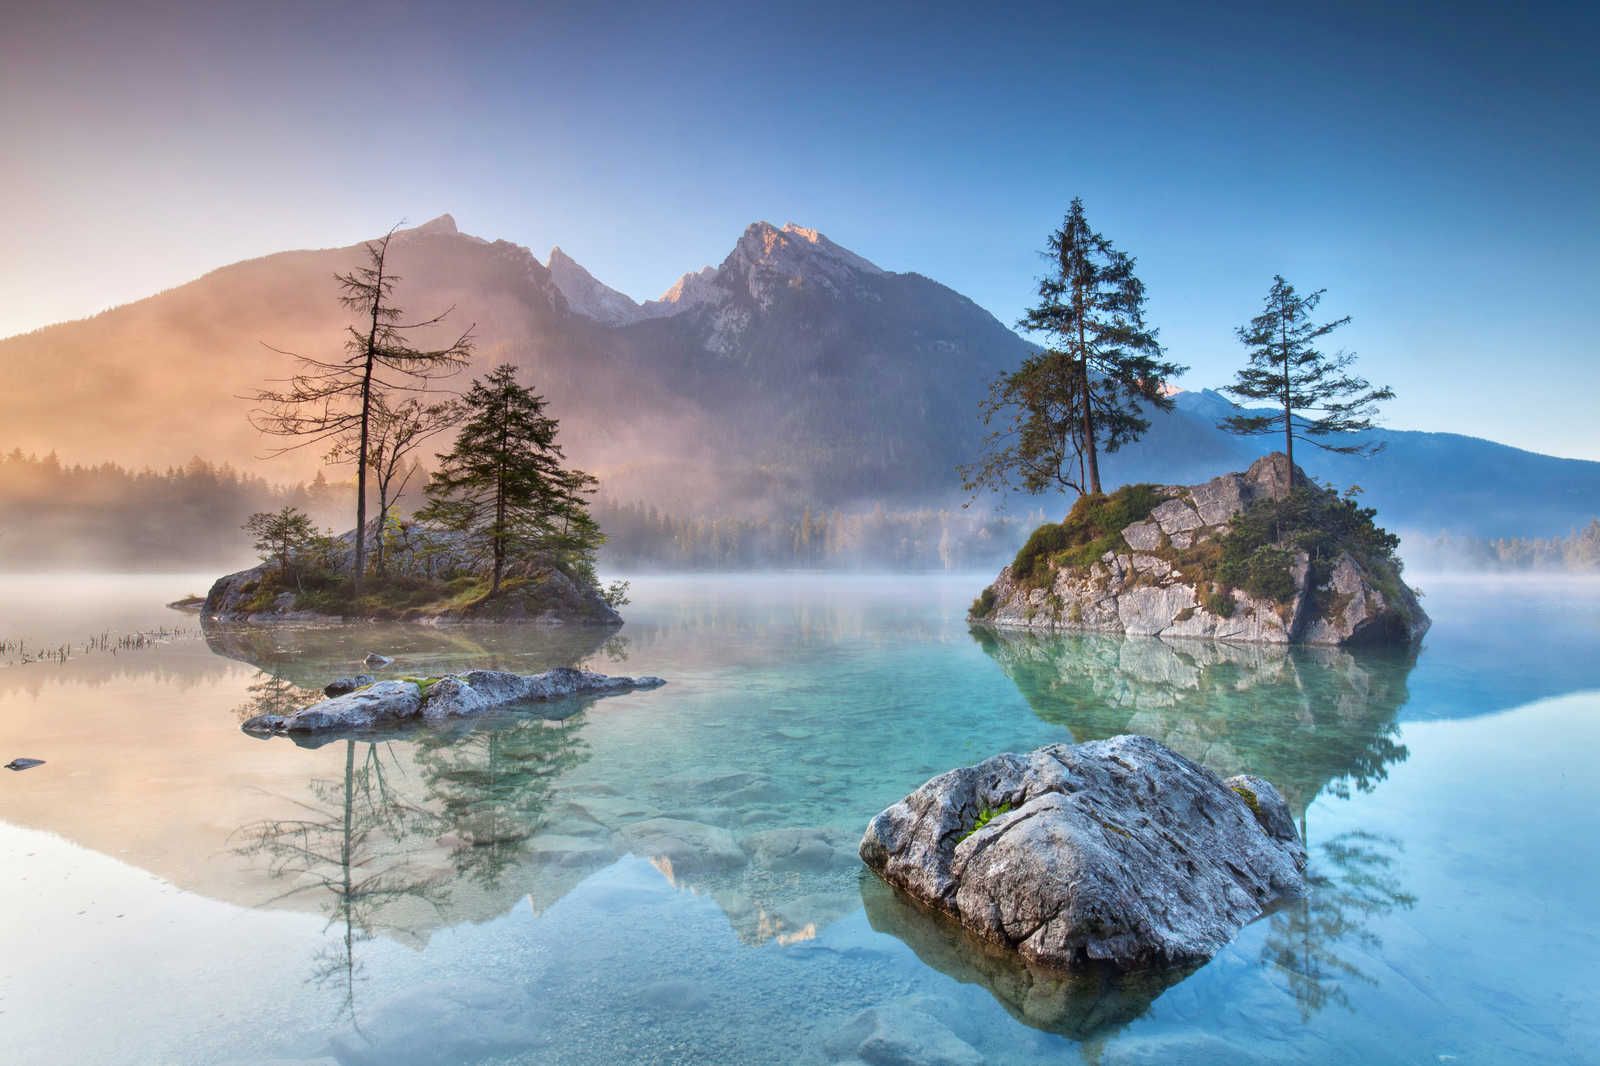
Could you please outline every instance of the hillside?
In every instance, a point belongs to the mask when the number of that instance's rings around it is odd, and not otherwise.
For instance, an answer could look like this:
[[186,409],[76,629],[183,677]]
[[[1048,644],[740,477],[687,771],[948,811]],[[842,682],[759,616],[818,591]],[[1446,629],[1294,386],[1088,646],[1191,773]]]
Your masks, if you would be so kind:
[[[728,517],[798,520],[804,510],[949,507],[960,499],[955,467],[976,457],[982,435],[976,406],[993,376],[1021,360],[1028,344],[969,299],[919,274],[889,272],[802,226],[753,223],[719,265],[687,273],[659,299],[640,303],[610,288],[557,248],[544,263],[524,246],[462,234],[448,215],[397,235],[393,248],[402,306],[421,314],[456,306],[447,328],[476,324],[479,352],[469,376],[501,361],[514,361],[552,402],[571,461],[601,476],[609,500],[647,504],[695,520]],[[311,479],[320,458],[310,451],[261,462],[267,444],[249,427],[244,395],[292,367],[265,345],[323,355],[340,342],[345,317],[335,301],[333,274],[357,262],[359,247],[282,253],[225,267],[185,285],[87,319],[0,341],[0,449],[57,454],[65,462],[167,467],[201,456],[283,484]],[[1342,487],[1358,483],[1391,528],[1405,533],[1549,537],[1579,529],[1600,510],[1600,463],[1551,458],[1466,436],[1385,430],[1372,434],[1388,446],[1375,461],[1302,450],[1295,456],[1311,475]],[[1275,438],[1240,440],[1216,430],[1229,401],[1212,391],[1181,393],[1171,414],[1156,413],[1144,443],[1104,459],[1108,487],[1133,482],[1194,483],[1247,465],[1279,444]],[[1017,508],[1065,512],[1067,501],[1039,500]]]

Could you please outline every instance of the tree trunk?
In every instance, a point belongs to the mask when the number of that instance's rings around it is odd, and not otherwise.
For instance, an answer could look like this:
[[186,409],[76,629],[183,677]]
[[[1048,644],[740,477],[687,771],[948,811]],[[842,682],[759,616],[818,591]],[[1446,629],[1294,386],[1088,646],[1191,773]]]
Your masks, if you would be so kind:
[[1078,333],[1078,362],[1081,379],[1083,410],[1083,448],[1086,456],[1091,493],[1098,495],[1102,492],[1092,407],[1092,398],[1085,332],[1085,300],[1081,281],[1074,283]]
[[1280,338],[1283,367],[1283,395],[1285,430],[1285,452],[1287,460],[1287,489],[1285,495],[1292,494],[1294,486],[1293,435],[1292,412],[1292,392],[1290,370],[1290,355],[1286,332],[1286,319],[1280,311]]

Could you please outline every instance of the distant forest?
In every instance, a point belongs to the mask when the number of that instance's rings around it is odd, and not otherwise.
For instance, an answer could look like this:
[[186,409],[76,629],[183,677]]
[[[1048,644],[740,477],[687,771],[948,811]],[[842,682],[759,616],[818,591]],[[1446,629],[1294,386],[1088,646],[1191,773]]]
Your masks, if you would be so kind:
[[1587,525],[1566,537],[1544,538],[1479,538],[1445,535],[1430,539],[1418,538],[1407,542],[1405,552],[1408,563],[1419,569],[1507,572],[1550,572],[1600,574],[1600,519],[1592,519]]
[[[197,458],[183,466],[162,470],[132,470],[112,462],[88,466],[62,464],[54,454],[39,456],[15,451],[0,455],[0,571],[52,569],[210,569],[245,565],[251,557],[250,538],[240,527],[252,513],[290,506],[304,510],[320,528],[347,529],[353,485],[324,479],[287,487]],[[848,512],[801,509],[797,515],[769,518],[668,514],[645,505],[600,496],[592,510],[607,538],[600,555],[602,566],[624,570],[735,570],[761,568],[957,569],[994,567],[1009,559],[1027,531],[1044,519],[1042,513],[1006,516],[955,509],[886,509],[882,504]]]

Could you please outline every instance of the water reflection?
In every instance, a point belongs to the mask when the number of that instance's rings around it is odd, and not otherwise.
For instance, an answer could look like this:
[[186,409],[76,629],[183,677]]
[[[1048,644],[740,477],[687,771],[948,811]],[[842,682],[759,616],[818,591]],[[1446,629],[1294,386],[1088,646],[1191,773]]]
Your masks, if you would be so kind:
[[1369,927],[1373,920],[1397,909],[1411,909],[1417,898],[1405,890],[1392,870],[1401,844],[1391,836],[1365,831],[1344,831],[1314,848],[1308,872],[1310,892],[1306,898],[1289,902],[1270,916],[1271,928],[1262,951],[1262,960],[1285,974],[1304,1022],[1331,1002],[1351,1009],[1351,1001],[1342,984],[1347,979],[1376,984],[1357,959],[1359,955],[1375,954],[1383,948],[1381,938]]
[[[975,628],[972,635],[1013,681],[1038,717],[1065,727],[1076,742],[1132,732],[1153,736],[1223,776],[1247,771],[1265,776],[1281,788],[1307,835],[1307,810],[1318,795],[1371,791],[1408,752],[1398,739],[1397,713],[1407,698],[1406,679],[1415,664],[1415,653],[1279,647],[1085,635],[1049,636]],[[961,981],[981,985],[1020,1022],[1079,1040],[1102,1040],[1144,1013],[1158,996],[1192,972],[1062,974],[1031,967],[1013,954],[979,941],[947,918],[914,905],[871,878],[863,880],[862,899],[872,926],[904,941],[925,963]],[[1398,843],[1375,834],[1348,831],[1312,847],[1309,897],[1286,903],[1271,915],[1262,958],[1283,973],[1304,1019],[1331,1003],[1349,1004],[1340,982],[1367,979],[1359,959],[1382,946],[1368,926],[1374,918],[1416,902],[1391,871]]]
[[1081,635],[1054,637],[977,628],[972,633],[984,651],[1000,664],[1039,717],[1066,727],[1077,742],[1131,732],[1151,736],[1223,776],[1248,772],[1266,777],[1279,788],[1304,825],[1305,810],[1324,789],[1334,795],[1370,790],[1410,753],[1399,740],[1398,712],[1408,699],[1407,678],[1416,664],[1415,649],[1348,650]]
[[982,941],[947,916],[920,906],[873,877],[861,878],[861,899],[871,926],[904,942],[925,964],[961,982],[983,987],[1015,1018],[1031,1027],[1081,1040],[1104,1039],[1143,1015],[1162,993],[1194,972],[1192,967],[1119,974],[1107,967],[1074,974],[1031,966],[1016,953]]

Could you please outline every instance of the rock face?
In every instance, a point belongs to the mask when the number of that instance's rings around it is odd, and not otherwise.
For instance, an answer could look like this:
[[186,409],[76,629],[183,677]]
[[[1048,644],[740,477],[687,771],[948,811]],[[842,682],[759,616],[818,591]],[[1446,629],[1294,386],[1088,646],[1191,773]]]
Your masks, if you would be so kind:
[[[1281,497],[1288,485],[1289,462],[1282,453],[1258,459],[1245,473],[1231,473],[1194,486],[1165,486],[1156,490],[1166,498],[1144,519],[1122,528],[1119,544],[1090,565],[1057,567],[1046,585],[1024,581],[1008,565],[979,601],[990,605],[973,619],[997,626],[1049,630],[1075,630],[1272,643],[1344,644],[1417,642],[1427,630],[1431,620],[1389,562],[1364,564],[1350,551],[1339,552],[1318,581],[1306,553],[1297,551],[1288,565],[1294,593],[1284,602],[1252,595],[1238,588],[1221,591],[1195,573],[1198,564],[1185,562],[1215,548],[1235,518],[1254,501]],[[1304,472],[1296,468],[1299,484],[1307,484]]]
[[[1123,969],[1179,965],[1209,958],[1278,897],[1304,893],[1306,855],[1284,801],[1269,783],[1249,776],[1223,780],[1148,737],[1126,735],[1076,746],[1051,745],[1026,754],[1006,754],[937,776],[872,820],[860,845],[861,859],[890,885],[951,916],[982,940],[1017,950],[1031,964],[1072,969],[1102,962]],[[983,811],[992,813],[986,825],[972,832]]]
[[603,695],[658,687],[666,682],[657,677],[620,677],[569,668],[559,668],[533,675],[484,670],[434,679],[379,681],[364,688],[330,698],[287,715],[261,714],[243,722],[244,731],[263,734],[369,730],[416,721],[437,721],[474,715],[507,703],[552,700],[570,696]]

